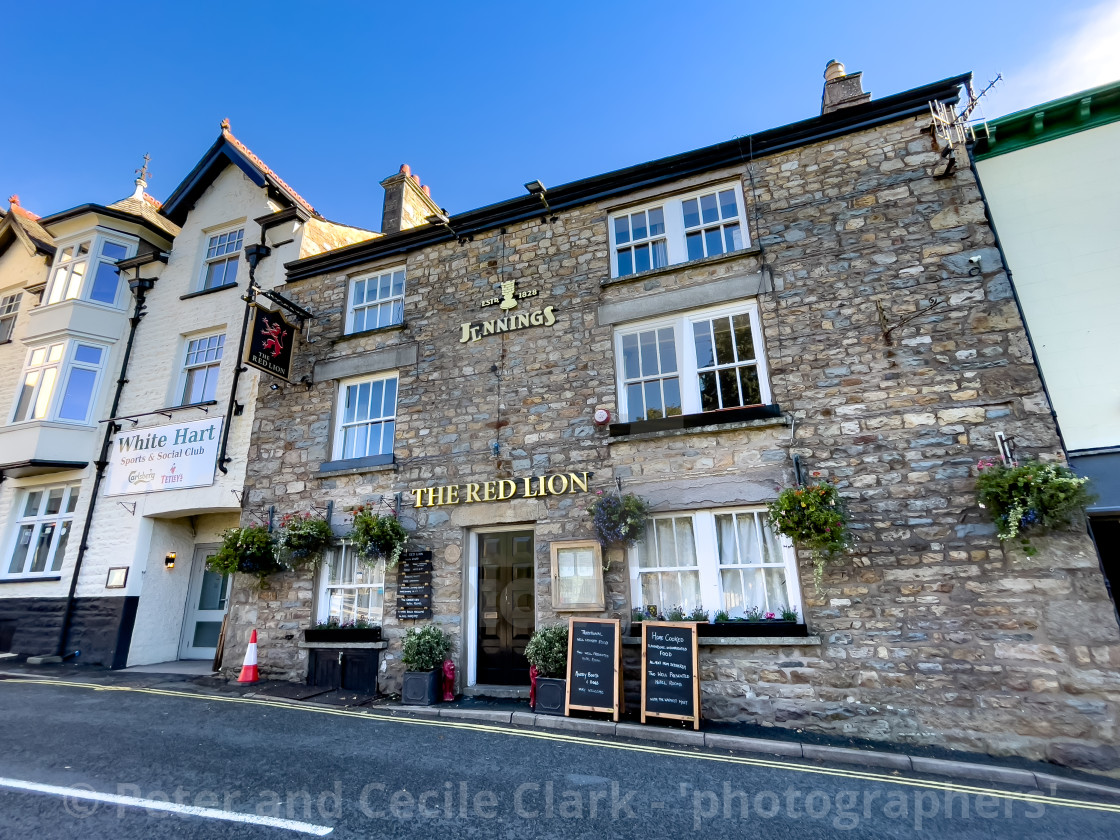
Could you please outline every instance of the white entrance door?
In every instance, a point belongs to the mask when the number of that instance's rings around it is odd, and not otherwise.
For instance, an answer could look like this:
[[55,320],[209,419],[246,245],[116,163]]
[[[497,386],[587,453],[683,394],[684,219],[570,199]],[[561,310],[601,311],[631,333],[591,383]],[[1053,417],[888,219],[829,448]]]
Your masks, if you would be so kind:
[[205,564],[206,558],[215,554],[219,546],[196,546],[191,568],[188,598],[180,650],[180,659],[212,659],[215,655],[223,619],[227,609],[229,582],[228,576],[208,570]]

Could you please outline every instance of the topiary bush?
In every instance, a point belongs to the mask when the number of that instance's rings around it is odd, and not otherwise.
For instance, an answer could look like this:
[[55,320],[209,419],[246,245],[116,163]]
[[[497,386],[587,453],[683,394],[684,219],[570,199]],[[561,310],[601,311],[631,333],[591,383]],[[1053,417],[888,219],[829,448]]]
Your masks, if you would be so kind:
[[565,678],[567,669],[568,633],[569,629],[567,623],[538,629],[533,634],[525,649],[525,655],[530,664],[536,667],[540,677]]
[[421,628],[409,628],[403,642],[401,659],[410,671],[434,671],[447,658],[452,648],[452,639],[444,630],[431,624]]

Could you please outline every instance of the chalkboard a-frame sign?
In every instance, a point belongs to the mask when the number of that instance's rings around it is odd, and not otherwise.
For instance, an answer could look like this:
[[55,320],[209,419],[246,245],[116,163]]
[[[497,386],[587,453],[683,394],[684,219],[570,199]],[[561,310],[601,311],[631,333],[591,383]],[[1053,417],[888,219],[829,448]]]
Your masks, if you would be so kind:
[[696,624],[690,623],[644,621],[642,626],[641,689],[641,723],[651,716],[694,722],[694,729],[700,729],[700,688]]
[[620,623],[618,619],[573,618],[569,622],[568,663],[567,672],[567,694],[565,702],[565,714],[569,715],[572,710],[578,710],[609,713],[618,722],[621,705],[621,668]]

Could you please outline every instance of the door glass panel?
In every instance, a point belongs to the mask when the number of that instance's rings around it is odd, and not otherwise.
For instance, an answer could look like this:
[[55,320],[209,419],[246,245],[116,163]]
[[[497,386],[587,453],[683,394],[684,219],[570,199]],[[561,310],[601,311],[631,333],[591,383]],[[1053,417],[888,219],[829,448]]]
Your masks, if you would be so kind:
[[222,622],[219,621],[215,622],[206,621],[204,622],[196,622],[192,642],[192,646],[196,648],[216,648],[219,638]]
[[228,576],[207,570],[203,574],[198,610],[224,610],[226,606]]

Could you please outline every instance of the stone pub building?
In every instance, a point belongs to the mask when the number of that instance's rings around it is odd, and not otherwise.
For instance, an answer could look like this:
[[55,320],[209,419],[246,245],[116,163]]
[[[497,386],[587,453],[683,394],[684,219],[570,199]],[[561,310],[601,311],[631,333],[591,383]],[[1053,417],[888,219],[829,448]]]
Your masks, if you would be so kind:
[[[701,651],[704,717],[1097,764],[1115,760],[1120,632],[1093,545],[1081,531],[1044,538],[1034,558],[998,541],[974,494],[976,461],[996,455],[997,433],[1014,440],[1019,455],[1061,460],[1063,454],[1007,276],[998,261],[968,258],[996,245],[965,147],[945,150],[931,130],[931,103],[958,104],[965,75],[875,100],[835,61],[827,70],[822,113],[811,119],[552,188],[533,182],[525,195],[448,218],[407,168],[387,179],[383,236],[288,263],[284,293],[316,316],[312,342],[297,346],[292,386],[258,388],[243,521],[332,506],[336,534],[348,531],[349,511],[361,505],[398,509],[415,547],[433,552],[433,621],[453,633],[461,691],[482,694],[528,685],[522,650],[531,630],[579,616],[619,617],[628,628],[633,606],[745,613],[795,608],[808,628],[803,638],[704,638]],[[320,574],[278,574],[264,590],[241,578],[231,597],[226,666],[238,665],[251,628],[259,629],[261,670],[301,681],[308,673],[301,629],[330,617],[381,622],[389,645],[381,659],[380,689],[400,689],[399,639],[414,621],[396,619],[396,574],[363,569],[343,541]],[[835,480],[848,502],[857,543],[815,586],[810,558],[773,534],[764,505],[796,480],[797,470]],[[602,554],[603,590],[566,609],[564,557],[579,561],[594,533],[586,508],[596,494],[620,491],[645,497],[654,511],[643,545]]]

